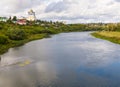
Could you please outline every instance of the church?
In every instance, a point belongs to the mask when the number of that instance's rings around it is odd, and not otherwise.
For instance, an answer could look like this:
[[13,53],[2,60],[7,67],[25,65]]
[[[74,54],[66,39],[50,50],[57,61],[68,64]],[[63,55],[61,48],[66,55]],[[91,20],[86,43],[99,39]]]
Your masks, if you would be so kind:
[[36,17],[35,12],[31,9],[32,10],[28,11],[28,17],[22,17],[16,20],[18,21],[16,23],[20,25],[26,25],[27,23],[27,21],[32,21],[30,22],[36,21]]
[[36,21],[36,17],[35,12],[31,9],[32,10],[28,11],[28,16],[27,20],[30,21]]

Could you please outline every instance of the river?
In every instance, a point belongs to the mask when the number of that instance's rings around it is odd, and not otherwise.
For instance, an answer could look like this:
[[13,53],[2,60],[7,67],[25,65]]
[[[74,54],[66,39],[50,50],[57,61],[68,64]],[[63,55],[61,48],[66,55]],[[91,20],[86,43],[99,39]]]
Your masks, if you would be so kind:
[[55,35],[54,34],[51,38],[47,38],[30,42],[22,46],[9,49],[9,51],[1,56],[2,58],[0,65],[0,87],[120,87],[120,45],[115,44],[108,41],[103,40],[95,38],[89,34],[91,33],[89,32],[74,32],[72,33],[63,33]]

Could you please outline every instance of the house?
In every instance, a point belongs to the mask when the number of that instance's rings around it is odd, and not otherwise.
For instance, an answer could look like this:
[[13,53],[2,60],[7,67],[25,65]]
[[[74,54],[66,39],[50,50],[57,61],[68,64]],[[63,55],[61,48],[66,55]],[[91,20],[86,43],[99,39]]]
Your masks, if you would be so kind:
[[25,19],[18,19],[16,23],[20,25],[26,25],[27,24],[27,20]]
[[0,17],[0,22],[7,22],[8,18],[6,17]]

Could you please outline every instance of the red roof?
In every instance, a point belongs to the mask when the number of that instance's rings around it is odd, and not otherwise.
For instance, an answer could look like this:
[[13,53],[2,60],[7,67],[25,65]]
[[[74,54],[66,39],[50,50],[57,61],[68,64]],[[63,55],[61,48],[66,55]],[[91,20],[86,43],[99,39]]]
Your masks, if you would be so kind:
[[18,19],[17,22],[17,24],[24,25],[26,25],[27,21],[26,19]]

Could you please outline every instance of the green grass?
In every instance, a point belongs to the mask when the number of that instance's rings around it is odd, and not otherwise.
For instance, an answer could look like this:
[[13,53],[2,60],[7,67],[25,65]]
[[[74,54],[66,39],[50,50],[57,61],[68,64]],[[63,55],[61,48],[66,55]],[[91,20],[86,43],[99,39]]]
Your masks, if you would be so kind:
[[2,54],[8,51],[9,48],[16,47],[23,45],[28,42],[35,40],[46,38],[48,37],[48,34],[34,34],[36,35],[32,35],[28,37],[30,38],[18,41],[11,41],[10,43],[6,44],[0,44],[0,54]]
[[8,51],[9,48],[21,46],[28,42],[35,40],[46,38],[50,37],[49,34],[43,33],[45,34],[34,34],[27,36],[29,37],[23,40],[17,40],[19,41],[15,40],[10,40],[9,43],[5,44],[0,44],[0,54],[2,54]]
[[102,32],[97,32],[91,33],[91,35],[97,38],[99,38],[110,41],[111,42],[118,44],[120,44],[120,32],[111,32],[106,31]]

